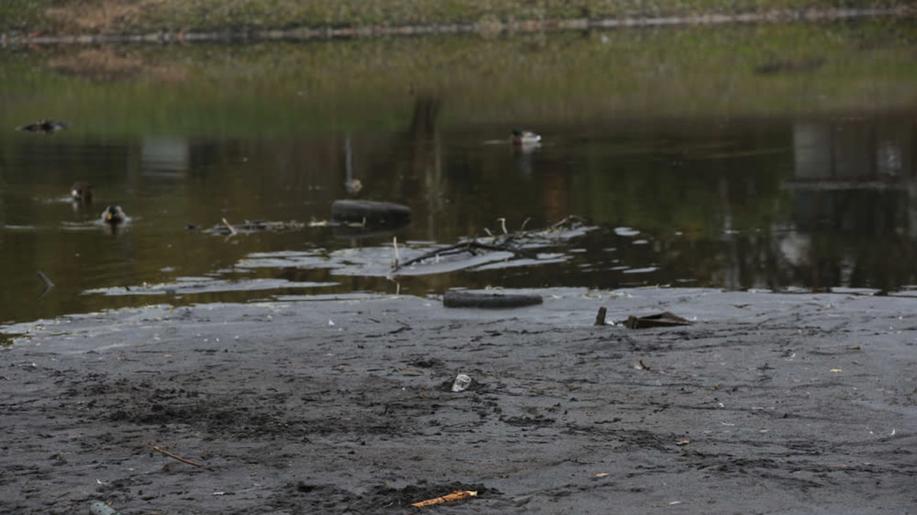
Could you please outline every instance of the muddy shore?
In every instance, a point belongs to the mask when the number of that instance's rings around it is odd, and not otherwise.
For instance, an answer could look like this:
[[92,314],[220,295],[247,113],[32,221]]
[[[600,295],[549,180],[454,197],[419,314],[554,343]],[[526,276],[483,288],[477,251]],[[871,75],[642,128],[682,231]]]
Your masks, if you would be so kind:
[[[378,513],[415,511],[407,503],[462,488],[479,490],[478,498],[426,510],[450,513],[908,513],[917,505],[917,299],[845,294],[781,294],[650,288],[604,292],[571,289],[543,290],[544,305],[505,310],[446,309],[437,298],[369,296],[287,297],[270,303],[161,306],[73,316],[0,328],[5,333],[26,334],[2,351],[0,406],[4,426],[0,435],[0,513],[86,513],[92,501],[103,500],[122,513]],[[598,306],[607,306],[609,321],[667,310],[697,322],[687,327],[639,330],[592,325]],[[474,378],[470,390],[453,394],[448,387],[459,372]],[[154,445],[206,466],[198,468],[151,450]]]

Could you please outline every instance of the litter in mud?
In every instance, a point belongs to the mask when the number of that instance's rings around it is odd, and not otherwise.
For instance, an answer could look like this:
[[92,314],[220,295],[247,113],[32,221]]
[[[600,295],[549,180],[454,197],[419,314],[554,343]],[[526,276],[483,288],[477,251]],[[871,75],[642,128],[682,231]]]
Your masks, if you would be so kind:
[[452,502],[477,496],[479,492],[475,491],[463,490],[465,491],[455,491],[443,496],[416,502],[411,504],[414,508],[420,508],[442,504],[449,502]]
[[90,503],[89,510],[90,515],[119,515],[119,512],[118,512],[102,501],[94,501]]
[[458,393],[464,391],[471,385],[472,381],[471,377],[465,374],[458,374],[455,379],[451,388],[451,392]]
[[499,309],[523,307],[542,304],[543,300],[540,295],[530,294],[517,294],[482,292],[459,290],[448,290],[443,297],[443,303],[444,307],[455,308],[484,308]]
[[627,320],[623,322],[624,326],[630,329],[637,329],[680,326],[691,325],[694,323],[670,312],[663,312],[658,314],[643,316],[644,317],[629,316]]

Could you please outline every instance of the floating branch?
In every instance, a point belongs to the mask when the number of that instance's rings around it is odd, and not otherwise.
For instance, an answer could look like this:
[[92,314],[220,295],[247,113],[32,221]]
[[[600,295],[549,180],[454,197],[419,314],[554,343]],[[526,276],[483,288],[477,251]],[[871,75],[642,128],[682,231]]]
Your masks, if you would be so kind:
[[443,248],[436,249],[401,263],[397,263],[393,268],[394,272],[410,265],[430,259],[450,255],[464,253],[468,253],[472,255],[477,255],[476,250],[499,251],[510,252],[517,256],[537,259],[537,253],[514,248],[506,244],[490,244],[482,243],[476,240],[472,240]]

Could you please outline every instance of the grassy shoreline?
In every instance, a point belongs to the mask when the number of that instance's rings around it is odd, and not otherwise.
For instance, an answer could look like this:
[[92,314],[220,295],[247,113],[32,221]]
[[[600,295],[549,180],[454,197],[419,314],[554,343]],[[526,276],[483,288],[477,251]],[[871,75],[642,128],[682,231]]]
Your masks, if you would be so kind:
[[[421,45],[410,39],[359,40],[301,45],[294,43],[256,43],[249,45],[147,45],[112,47],[51,47],[28,52],[0,52],[0,79],[6,86],[0,97],[8,107],[0,116],[0,123],[13,127],[44,113],[79,123],[60,137],[87,131],[97,134],[206,133],[217,119],[227,134],[287,134],[293,131],[337,127],[344,131],[370,127],[398,127],[410,120],[416,97],[425,95],[443,100],[443,121],[450,127],[513,120],[560,124],[600,118],[722,116],[731,118],[866,111],[871,112],[910,110],[915,104],[913,85],[915,71],[911,52],[917,33],[909,24],[876,20],[854,26],[836,23],[817,27],[804,24],[602,32],[583,36],[574,32],[488,39],[471,36],[431,37]],[[518,84],[526,84],[526,94],[519,96]],[[796,69],[808,63],[818,66],[810,70]],[[770,72],[781,65],[787,70]]]
[[917,11],[909,3],[898,0],[875,0],[856,2],[839,2],[835,0],[712,0],[642,1],[582,0],[571,2],[556,0],[492,0],[485,2],[470,0],[315,0],[304,2],[293,0],[8,0],[0,5],[0,43],[74,43],[217,40],[224,39],[317,39],[335,37],[410,35],[434,33],[494,33],[618,27],[809,21],[881,16],[913,16]]

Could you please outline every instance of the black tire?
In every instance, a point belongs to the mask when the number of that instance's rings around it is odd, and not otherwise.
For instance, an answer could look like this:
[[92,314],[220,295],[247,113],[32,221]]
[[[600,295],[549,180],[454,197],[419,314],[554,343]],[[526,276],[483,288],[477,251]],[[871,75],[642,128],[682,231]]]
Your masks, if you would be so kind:
[[522,307],[542,304],[544,299],[539,295],[523,294],[484,293],[480,292],[448,290],[443,297],[443,306],[453,308],[477,308],[498,309]]

